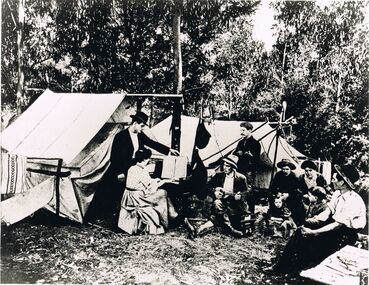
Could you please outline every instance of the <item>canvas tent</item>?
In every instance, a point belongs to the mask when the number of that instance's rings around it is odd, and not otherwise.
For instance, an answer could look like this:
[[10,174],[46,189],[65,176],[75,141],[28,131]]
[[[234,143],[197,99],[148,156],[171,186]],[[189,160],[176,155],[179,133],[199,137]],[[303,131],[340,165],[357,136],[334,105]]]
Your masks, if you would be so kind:
[[[115,134],[122,129],[121,123],[129,122],[133,109],[128,109],[124,94],[105,94],[55,93],[47,89],[27,110],[2,133],[2,195],[9,191],[9,185],[13,183],[13,193],[17,194],[13,198],[2,201],[1,206],[2,222],[11,224],[20,220],[43,206],[54,212],[56,208],[56,198],[55,189],[56,177],[28,171],[26,169],[56,170],[57,159],[62,159],[62,172],[71,174],[60,179],[60,216],[76,221],[81,222],[94,195],[94,188],[97,184],[109,166],[110,146]],[[24,178],[18,185],[23,185],[22,189],[16,189],[16,179]],[[24,160],[23,164],[15,163]],[[19,167],[14,171],[15,164]]]
[[[210,166],[234,150],[240,137],[240,121],[231,121],[215,120],[210,122],[205,122],[205,127],[211,135],[208,145],[203,149],[199,149],[200,156],[206,167]],[[255,139],[260,140],[263,158],[269,160],[269,163],[273,163],[276,146],[276,132],[268,123],[258,122],[251,122],[254,128],[253,135]],[[196,130],[200,119],[183,115],[181,118],[181,147],[180,145],[181,154],[186,156],[191,160]],[[278,147],[276,157],[277,162],[284,158],[290,159],[297,167],[297,172],[302,172],[299,166],[303,160],[307,159],[307,157],[289,144],[283,137],[278,137]],[[170,116],[150,129],[153,136],[159,141],[165,144],[170,142],[170,129],[172,118]],[[272,169],[270,168],[258,172],[255,183],[257,187],[265,189],[269,187]]]
[[[12,224],[26,217],[40,208],[44,207],[54,212],[58,209],[59,215],[81,223],[95,194],[98,185],[110,164],[110,150],[113,138],[123,127],[121,123],[127,123],[131,120],[129,115],[135,112],[135,108],[129,108],[130,103],[124,94],[107,94],[55,93],[47,89],[19,118],[3,131],[1,149],[2,162],[1,173],[1,194],[9,194],[9,188],[15,196],[1,202],[1,212],[2,222]],[[211,135],[209,143],[205,148],[198,152],[207,167],[229,153],[234,148],[239,137],[239,121],[216,121],[204,125]],[[191,162],[197,127],[200,119],[186,116],[181,116],[181,155],[189,157],[187,161]],[[255,129],[260,128],[253,134],[256,139],[262,138],[262,148],[271,160],[274,152],[273,141],[273,130],[268,124],[253,123]],[[145,133],[151,138],[169,146],[171,142],[170,128],[173,118],[170,116]],[[292,147],[280,137],[281,144],[278,151],[277,160],[287,157],[297,162],[301,159],[305,159],[305,156]],[[56,171],[58,159],[62,161],[61,173],[67,174],[59,180],[52,176],[28,170]],[[270,172],[259,175],[259,183],[260,187],[267,187]],[[60,195],[55,192],[59,187]]]

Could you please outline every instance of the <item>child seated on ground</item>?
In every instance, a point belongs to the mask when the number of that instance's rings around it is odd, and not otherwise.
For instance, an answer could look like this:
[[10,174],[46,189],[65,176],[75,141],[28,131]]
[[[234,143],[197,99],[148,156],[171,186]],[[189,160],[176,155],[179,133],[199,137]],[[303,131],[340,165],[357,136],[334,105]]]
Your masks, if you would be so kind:
[[319,186],[317,186],[312,189],[310,196],[309,194],[309,199],[310,203],[306,214],[306,220],[304,224],[306,226],[310,226],[308,227],[314,228],[314,226],[317,222],[313,217],[318,215],[321,213],[328,207],[327,202],[327,196],[326,192],[324,188]]
[[284,204],[283,196],[279,192],[273,202],[275,207],[270,207],[268,211],[264,216],[267,229],[267,233],[271,234],[275,237],[279,237],[288,238],[293,235],[297,227],[291,216],[291,212]]

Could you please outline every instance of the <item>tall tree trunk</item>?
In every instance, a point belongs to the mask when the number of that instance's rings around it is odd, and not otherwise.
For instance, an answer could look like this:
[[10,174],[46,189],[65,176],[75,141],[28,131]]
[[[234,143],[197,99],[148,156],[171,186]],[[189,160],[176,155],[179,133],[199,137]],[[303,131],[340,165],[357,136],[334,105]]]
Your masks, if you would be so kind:
[[[174,3],[173,28],[173,33],[174,55],[174,66],[175,72],[174,81],[174,92],[177,94],[182,94],[182,56],[181,52],[180,31],[180,27],[182,8],[182,0],[175,0]],[[175,98],[173,104],[172,134],[171,146],[173,149],[180,150],[181,120],[181,98]]]
[[16,105],[17,103],[17,112],[18,116],[21,113],[24,106],[25,99],[24,96],[24,75],[23,52],[23,36],[24,22],[24,18],[25,0],[19,0],[18,5],[18,11],[19,21],[17,31],[17,37],[18,59],[18,75],[17,92],[16,96],[17,100]]
[[337,92],[337,99],[335,109],[336,114],[338,114],[338,113],[340,109],[341,98],[341,94],[342,82],[341,84],[342,78],[341,73],[339,73],[338,83]]
[[[286,53],[287,43],[285,43],[284,47],[283,56],[282,63],[281,78],[281,83],[283,89],[284,86],[284,71],[285,67]],[[282,94],[283,96],[283,93]]]
[[[342,82],[342,76],[340,71],[338,71],[338,79],[337,96],[337,100],[335,108],[335,110],[336,113],[337,115],[340,109],[341,101],[341,91],[342,85],[341,80]],[[340,59],[342,55],[341,49],[341,46],[339,46],[339,55]],[[340,41],[342,37],[342,34],[340,31]]]
[[231,119],[232,111],[232,90],[230,85],[229,88],[229,106],[228,113],[228,117],[229,121]]

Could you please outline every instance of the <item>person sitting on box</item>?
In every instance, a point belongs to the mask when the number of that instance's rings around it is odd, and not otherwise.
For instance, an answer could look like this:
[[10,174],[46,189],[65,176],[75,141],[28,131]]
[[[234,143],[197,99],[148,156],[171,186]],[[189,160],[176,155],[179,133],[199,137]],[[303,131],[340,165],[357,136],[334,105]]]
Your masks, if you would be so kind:
[[266,224],[267,228],[267,232],[269,232],[275,237],[289,238],[293,234],[297,227],[291,216],[290,210],[286,207],[284,203],[284,197],[280,192],[274,199],[274,207],[270,207],[267,213],[264,214]]
[[127,174],[126,188],[123,194],[119,216],[118,227],[129,234],[159,234],[164,233],[168,227],[169,219],[175,219],[178,215],[172,203],[165,190],[161,189],[162,185],[172,181],[158,178],[152,179],[146,167],[148,163],[152,153],[149,149],[144,148],[137,151],[135,155],[136,164],[130,167]]
[[238,156],[231,155],[223,159],[223,172],[216,173],[210,180],[208,185],[212,192],[214,200],[212,206],[211,216],[208,221],[196,228],[195,228],[186,217],[185,224],[188,228],[190,237],[193,238],[201,235],[207,232],[215,226],[221,226],[231,235],[235,237],[240,237],[244,236],[242,229],[242,223],[250,221],[247,203],[244,196],[247,194],[247,182],[245,176],[237,172],[237,164]]

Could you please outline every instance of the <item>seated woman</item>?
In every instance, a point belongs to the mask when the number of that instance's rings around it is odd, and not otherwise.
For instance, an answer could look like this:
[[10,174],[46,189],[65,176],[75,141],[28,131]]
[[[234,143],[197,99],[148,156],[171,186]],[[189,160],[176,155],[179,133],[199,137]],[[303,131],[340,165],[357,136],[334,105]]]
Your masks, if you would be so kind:
[[299,185],[298,186],[303,195],[308,194],[315,186],[319,186],[324,188],[327,187],[327,183],[325,179],[321,174],[317,172],[318,167],[317,167],[316,163],[311,160],[307,160],[303,162],[302,161],[301,167],[304,171],[305,172],[298,177],[298,181]]
[[308,202],[312,192],[313,188],[319,186],[319,187],[328,188],[327,182],[326,182],[325,178],[321,174],[317,172],[318,168],[316,164],[316,163],[311,160],[305,160],[301,165],[301,169],[303,169],[304,173],[299,176],[298,179],[298,187],[303,196],[304,207],[306,211],[307,211],[309,207],[309,203],[305,203]]
[[291,212],[292,217],[297,226],[302,225],[305,220],[305,210],[304,205],[302,200],[302,196],[301,192],[298,187],[298,179],[294,171],[297,166],[288,159],[283,159],[277,163],[277,167],[282,169],[276,173],[271,184],[270,188],[269,207],[272,208],[274,207],[273,199],[279,194],[277,193],[282,193],[286,197],[285,202],[286,205]]
[[135,160],[136,164],[129,168],[127,175],[126,188],[122,197],[120,214],[119,216],[118,227],[129,234],[160,234],[164,233],[168,226],[169,218],[175,219],[178,215],[169,198],[166,191],[160,188],[164,183],[171,182],[170,180],[152,179],[146,167],[152,154],[149,149],[144,148],[137,151],[135,155]]
[[278,196],[274,198],[274,207],[270,207],[267,213],[264,214],[265,221],[267,229],[267,231],[271,233],[274,237],[278,237],[287,238],[291,237],[297,228],[297,227],[291,216],[290,210],[284,205],[284,201],[282,195],[278,195]]

